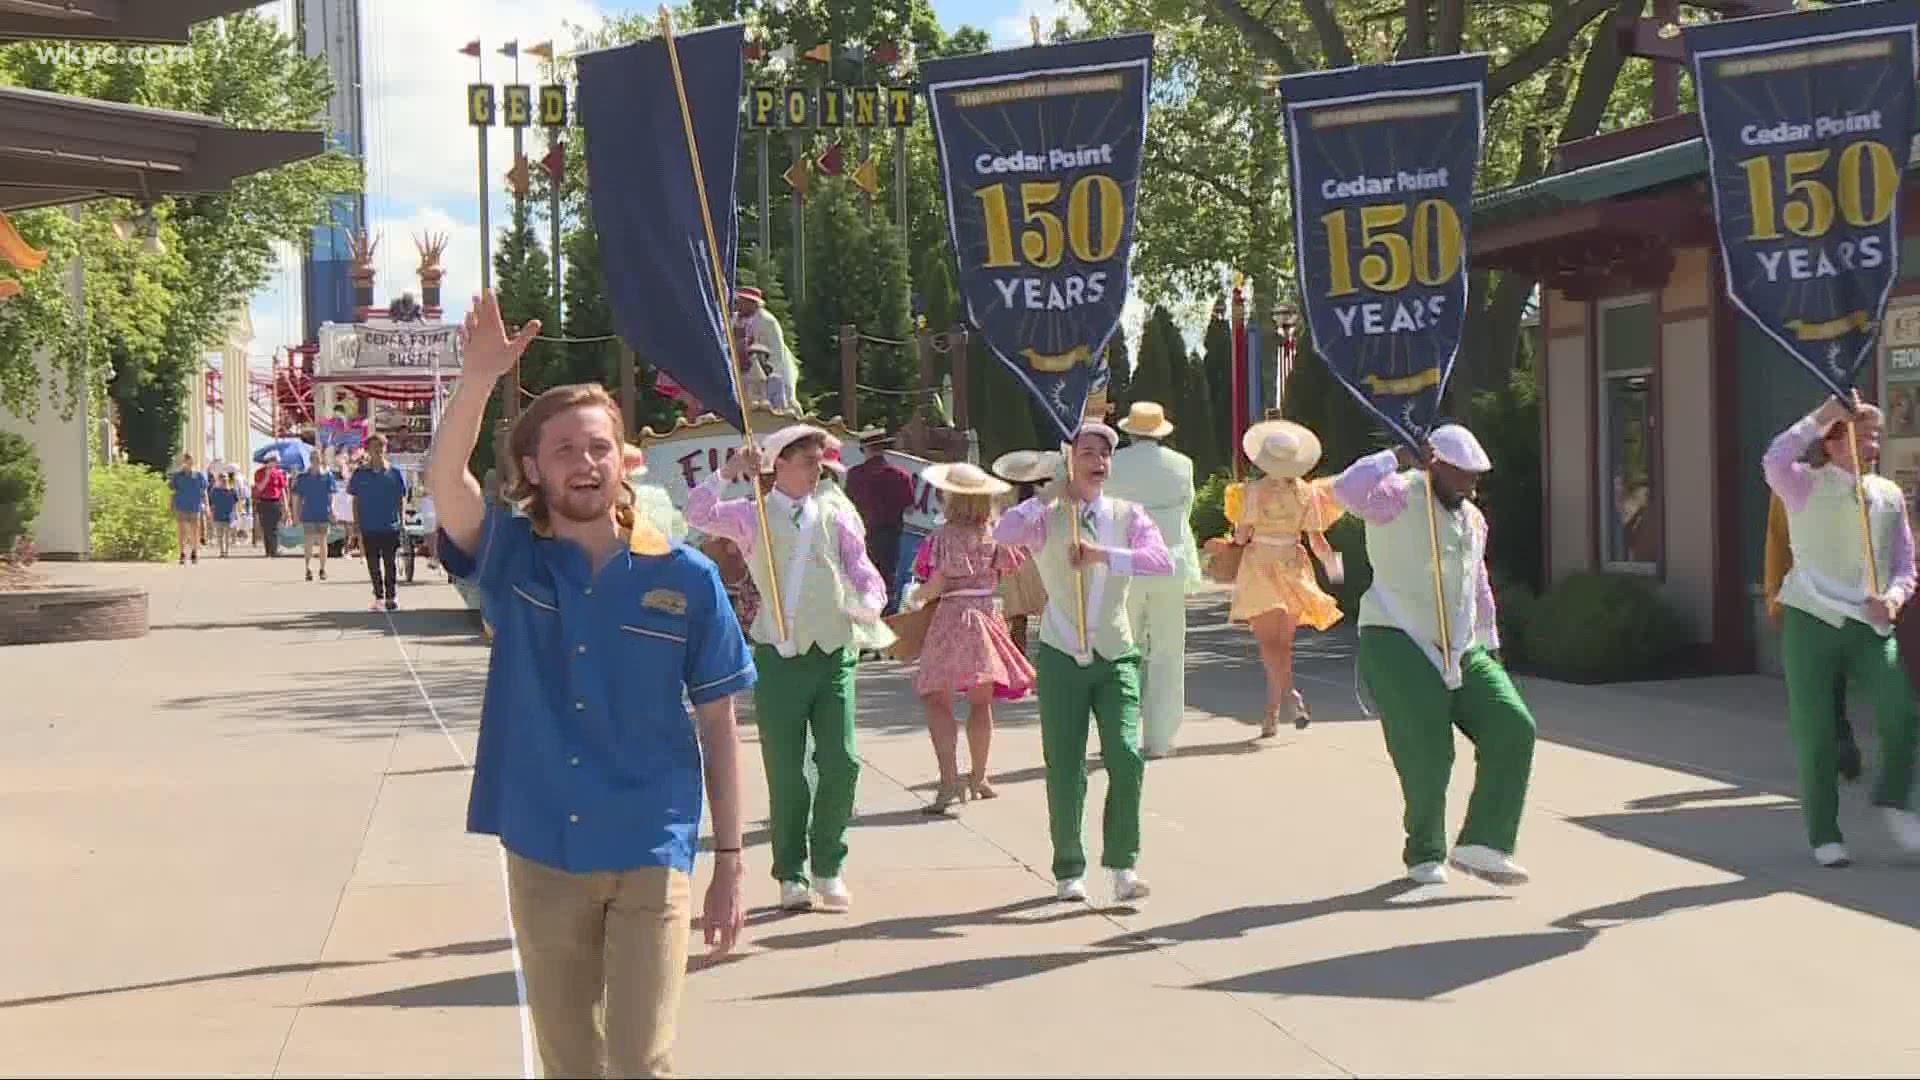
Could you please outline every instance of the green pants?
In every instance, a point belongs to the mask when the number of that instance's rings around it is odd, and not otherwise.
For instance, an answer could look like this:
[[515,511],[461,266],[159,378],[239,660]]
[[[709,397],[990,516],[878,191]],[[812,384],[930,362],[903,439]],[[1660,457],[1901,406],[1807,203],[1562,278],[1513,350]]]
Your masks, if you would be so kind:
[[1482,647],[1471,648],[1461,660],[1462,687],[1449,691],[1436,668],[1412,638],[1394,628],[1366,627],[1361,629],[1357,666],[1379,708],[1386,744],[1400,780],[1404,799],[1405,865],[1445,861],[1446,794],[1455,755],[1453,728],[1457,726],[1475,746],[1475,781],[1458,844],[1484,846],[1513,855],[1530,775],[1535,739],[1535,722],[1506,672]]
[[1081,828],[1087,785],[1086,755],[1090,712],[1098,726],[1101,754],[1108,784],[1103,816],[1103,866],[1114,869],[1134,868],[1140,849],[1141,795],[1146,764],[1139,747],[1139,661],[1138,654],[1114,661],[1097,657],[1084,669],[1069,655],[1043,643],[1037,647],[1034,662],[1037,674],[1054,876],[1058,881],[1082,876],[1087,868]]
[[1809,841],[1814,847],[1842,841],[1838,820],[1836,727],[1833,715],[1835,684],[1848,679],[1872,700],[1878,727],[1880,767],[1873,797],[1875,805],[1908,809],[1912,783],[1916,733],[1916,711],[1912,688],[1899,664],[1896,643],[1891,637],[1883,638],[1865,623],[1850,619],[1838,629],[1797,608],[1787,607],[1783,614],[1781,652],[1788,690],[1790,731],[1796,750],[1798,779]]
[[[828,653],[815,648],[792,658],[782,657],[774,647],[756,644],[755,719],[769,791],[774,879],[806,883],[809,846],[814,876],[838,877],[847,852],[846,831],[854,806],[859,767],[854,748],[856,652],[848,647]],[[811,728],[818,785],[814,789],[806,775],[806,751]]]

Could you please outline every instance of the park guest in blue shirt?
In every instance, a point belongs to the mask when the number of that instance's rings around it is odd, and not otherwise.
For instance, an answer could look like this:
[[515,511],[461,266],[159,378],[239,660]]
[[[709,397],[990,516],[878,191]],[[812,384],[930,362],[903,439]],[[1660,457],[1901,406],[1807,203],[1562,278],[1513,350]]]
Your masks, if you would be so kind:
[[223,472],[215,476],[215,484],[207,496],[214,525],[214,533],[220,556],[224,558],[228,556],[231,544],[235,509],[239,502],[240,492],[231,485],[231,475]]
[[195,469],[193,455],[182,453],[180,460],[180,468],[168,477],[168,484],[172,492],[171,505],[175,518],[181,565],[186,565],[190,560],[197,565],[198,547],[202,544],[201,527],[203,518],[207,511],[209,482],[205,473]]
[[405,475],[387,461],[387,437],[376,433],[367,438],[365,459],[351,476],[346,489],[352,498],[354,520],[358,525],[374,593],[373,606],[391,611],[397,608],[396,560],[402,524],[402,507],[406,494]]
[[313,561],[317,552],[320,580],[326,580],[329,533],[333,523],[332,497],[338,486],[336,479],[325,469],[319,455],[309,458],[307,469],[294,478],[291,486],[296,517],[301,524],[303,536],[303,564],[306,568],[306,581],[314,580]]
[[[506,850],[511,912],[524,967],[527,1000],[546,1076],[667,1075],[688,953],[692,874],[704,792],[713,816],[715,868],[703,907],[706,942],[724,955],[742,929],[740,783],[733,697],[756,681],[749,651],[714,564],[635,515],[625,477],[632,464],[618,407],[599,385],[556,386],[531,403],[510,430],[513,481],[504,494],[520,509],[488,504],[467,465],[481,430],[486,400],[541,327],[532,321],[509,340],[491,290],[478,297],[461,333],[463,373],[440,418],[425,476],[439,515],[439,554],[450,573],[475,583],[494,634],[468,814],[469,831],[497,835]],[[604,1025],[595,1023],[595,1002],[604,1004]]]

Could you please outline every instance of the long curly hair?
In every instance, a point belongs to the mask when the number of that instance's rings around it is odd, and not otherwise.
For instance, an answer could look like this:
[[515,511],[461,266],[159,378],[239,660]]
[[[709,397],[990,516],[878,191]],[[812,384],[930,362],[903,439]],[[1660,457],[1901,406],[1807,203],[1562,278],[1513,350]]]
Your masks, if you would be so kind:
[[[596,384],[572,384],[553,387],[539,395],[513,423],[508,436],[508,459],[503,466],[502,497],[519,506],[538,527],[544,530],[551,526],[550,512],[540,488],[525,477],[522,465],[523,459],[537,459],[541,434],[545,423],[558,414],[581,407],[597,407],[605,409],[624,447],[625,424],[619,405],[603,387]],[[620,477],[620,494],[616,497],[615,520],[621,529],[630,531],[634,525],[637,494],[623,473]]]

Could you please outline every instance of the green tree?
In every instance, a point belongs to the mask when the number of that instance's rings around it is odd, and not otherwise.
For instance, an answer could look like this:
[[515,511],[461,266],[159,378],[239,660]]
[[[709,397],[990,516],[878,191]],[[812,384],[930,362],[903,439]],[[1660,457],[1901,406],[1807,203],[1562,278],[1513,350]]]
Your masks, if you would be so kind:
[[[504,323],[515,328],[537,319],[543,323],[542,337],[559,336],[547,328],[560,325],[553,313],[553,287],[550,257],[533,224],[529,208],[524,200],[516,200],[510,222],[500,230],[497,249],[494,253],[494,281]],[[547,389],[572,381],[565,351],[555,342],[535,339],[522,357],[520,381],[525,394],[536,395]]]
[[[830,179],[808,200],[808,267],[811,286],[801,308],[799,334],[803,395],[837,397],[840,386],[840,327],[851,324],[864,336],[904,342],[911,339],[910,297],[905,253],[897,233],[883,222],[865,223],[845,182]],[[911,346],[863,345],[858,373],[859,383],[897,392],[912,388],[918,372]],[[861,422],[895,426],[911,413],[911,400],[899,394],[874,394],[858,403]],[[845,402],[836,411],[846,416]]]
[[[65,405],[76,407],[110,367],[122,443],[133,458],[164,469],[175,455],[183,397],[197,381],[201,351],[218,339],[238,305],[268,280],[275,264],[274,241],[303,244],[310,229],[327,218],[331,194],[361,189],[359,163],[336,152],[240,179],[228,194],[156,199],[150,216],[165,253],[147,256],[140,237],[120,240],[113,224],[140,214],[142,209],[120,200],[101,200],[79,208],[24,213],[15,220],[28,241],[46,246],[60,262],[29,277],[26,293],[0,310],[0,402],[19,412],[33,412],[43,378],[72,391]],[[324,114],[333,90],[323,61],[308,58],[271,20],[249,12],[197,25],[189,48],[159,63],[68,64],[28,43],[0,49],[0,83],[208,115],[242,128],[306,128]],[[75,312],[60,293],[67,281],[57,267],[85,251],[85,305]]]
[[1215,305],[1203,338],[1203,353],[1200,363],[1206,375],[1206,390],[1212,415],[1218,418],[1229,418],[1231,414],[1233,371],[1232,329],[1226,318],[1223,305]]
[[1160,304],[1151,310],[1141,338],[1139,359],[1132,376],[1130,391],[1132,401],[1153,401],[1172,409],[1178,401],[1183,385],[1183,370],[1185,366],[1185,347],[1178,327],[1168,309]]
[[1226,447],[1231,438],[1230,432],[1217,425],[1217,418],[1212,409],[1207,383],[1207,374],[1201,354],[1194,352],[1183,366],[1184,388],[1175,405],[1169,406],[1170,413],[1178,410],[1173,443],[1194,461],[1196,483],[1201,484],[1224,465]]
[[1109,382],[1108,399],[1117,415],[1124,415],[1134,400],[1133,381],[1133,360],[1122,329],[1116,329],[1108,344]]

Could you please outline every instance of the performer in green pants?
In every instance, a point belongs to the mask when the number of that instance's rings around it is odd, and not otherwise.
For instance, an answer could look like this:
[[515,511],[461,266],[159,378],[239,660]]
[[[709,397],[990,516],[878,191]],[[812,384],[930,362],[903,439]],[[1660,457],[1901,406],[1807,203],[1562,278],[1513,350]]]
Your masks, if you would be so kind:
[[[1854,414],[1861,442],[1877,441],[1879,425],[1869,422],[1865,406],[1832,399],[1776,437],[1762,459],[1763,475],[1785,508],[1793,563],[1778,590],[1783,613],[1781,649],[1806,827],[1816,862],[1834,868],[1851,862],[1838,823],[1835,729],[1831,705],[1836,682],[1850,679],[1874,703],[1879,735],[1880,772],[1873,796],[1897,844],[1909,852],[1920,851],[1920,819],[1910,809],[1917,715],[1911,686],[1899,665],[1893,634],[1894,617],[1914,591],[1916,577],[1911,533],[1903,491],[1889,479],[1873,475],[1863,477],[1867,533],[1852,463],[1870,457],[1871,446],[1856,446],[1845,421]],[[1821,464],[1813,467],[1802,460],[1818,444]],[[1869,572],[1866,538],[1870,536],[1874,566]]]
[[[1534,720],[1495,655],[1499,647],[1493,596],[1485,564],[1487,524],[1470,499],[1491,462],[1475,437],[1460,425],[1443,425],[1432,432],[1417,470],[1399,471],[1396,451],[1382,451],[1356,461],[1333,484],[1334,497],[1366,522],[1367,553],[1375,576],[1360,609],[1359,671],[1380,708],[1386,742],[1403,790],[1406,839],[1403,857],[1411,879],[1426,885],[1446,881],[1445,862],[1498,884],[1527,882],[1528,873],[1512,860],[1530,775],[1535,736]],[[1476,776],[1465,822],[1449,860],[1445,835],[1445,798],[1454,758],[1453,727],[1458,727],[1476,747]],[[1434,540],[1437,532],[1448,649],[1442,650],[1434,570]]]
[[[1111,872],[1114,899],[1122,903],[1147,896],[1149,889],[1135,870],[1140,848],[1140,804],[1145,766],[1139,743],[1139,656],[1126,614],[1129,577],[1171,575],[1174,562],[1159,531],[1144,508],[1102,494],[1119,436],[1111,427],[1091,421],[1081,426],[1070,448],[1072,467],[1068,495],[1050,503],[1032,498],[1009,510],[995,530],[996,541],[1032,551],[1049,595],[1034,661],[1038,674],[1044,762],[1057,897],[1063,900],[1086,900],[1086,857],[1082,841],[1089,713],[1097,727],[1108,787],[1103,816],[1102,865]],[[1085,649],[1075,605],[1085,595]]]
[[[738,544],[763,599],[771,597],[774,589],[752,499],[721,500],[724,484],[771,472],[765,507],[787,630],[782,639],[768,598],[763,600],[749,630],[758,674],[754,708],[771,803],[773,876],[781,885],[781,906],[794,911],[811,908],[815,891],[828,909],[846,910],[852,898],[842,874],[859,770],[854,747],[855,700],[854,677],[860,652],[892,645],[893,633],[879,618],[887,600],[884,580],[868,559],[863,524],[843,498],[818,492],[822,468],[837,468],[838,441],[823,429],[795,424],[766,437],[764,449],[743,449],[688,498],[687,517],[691,527]],[[812,791],[804,771],[808,731],[812,731],[819,788]]]

